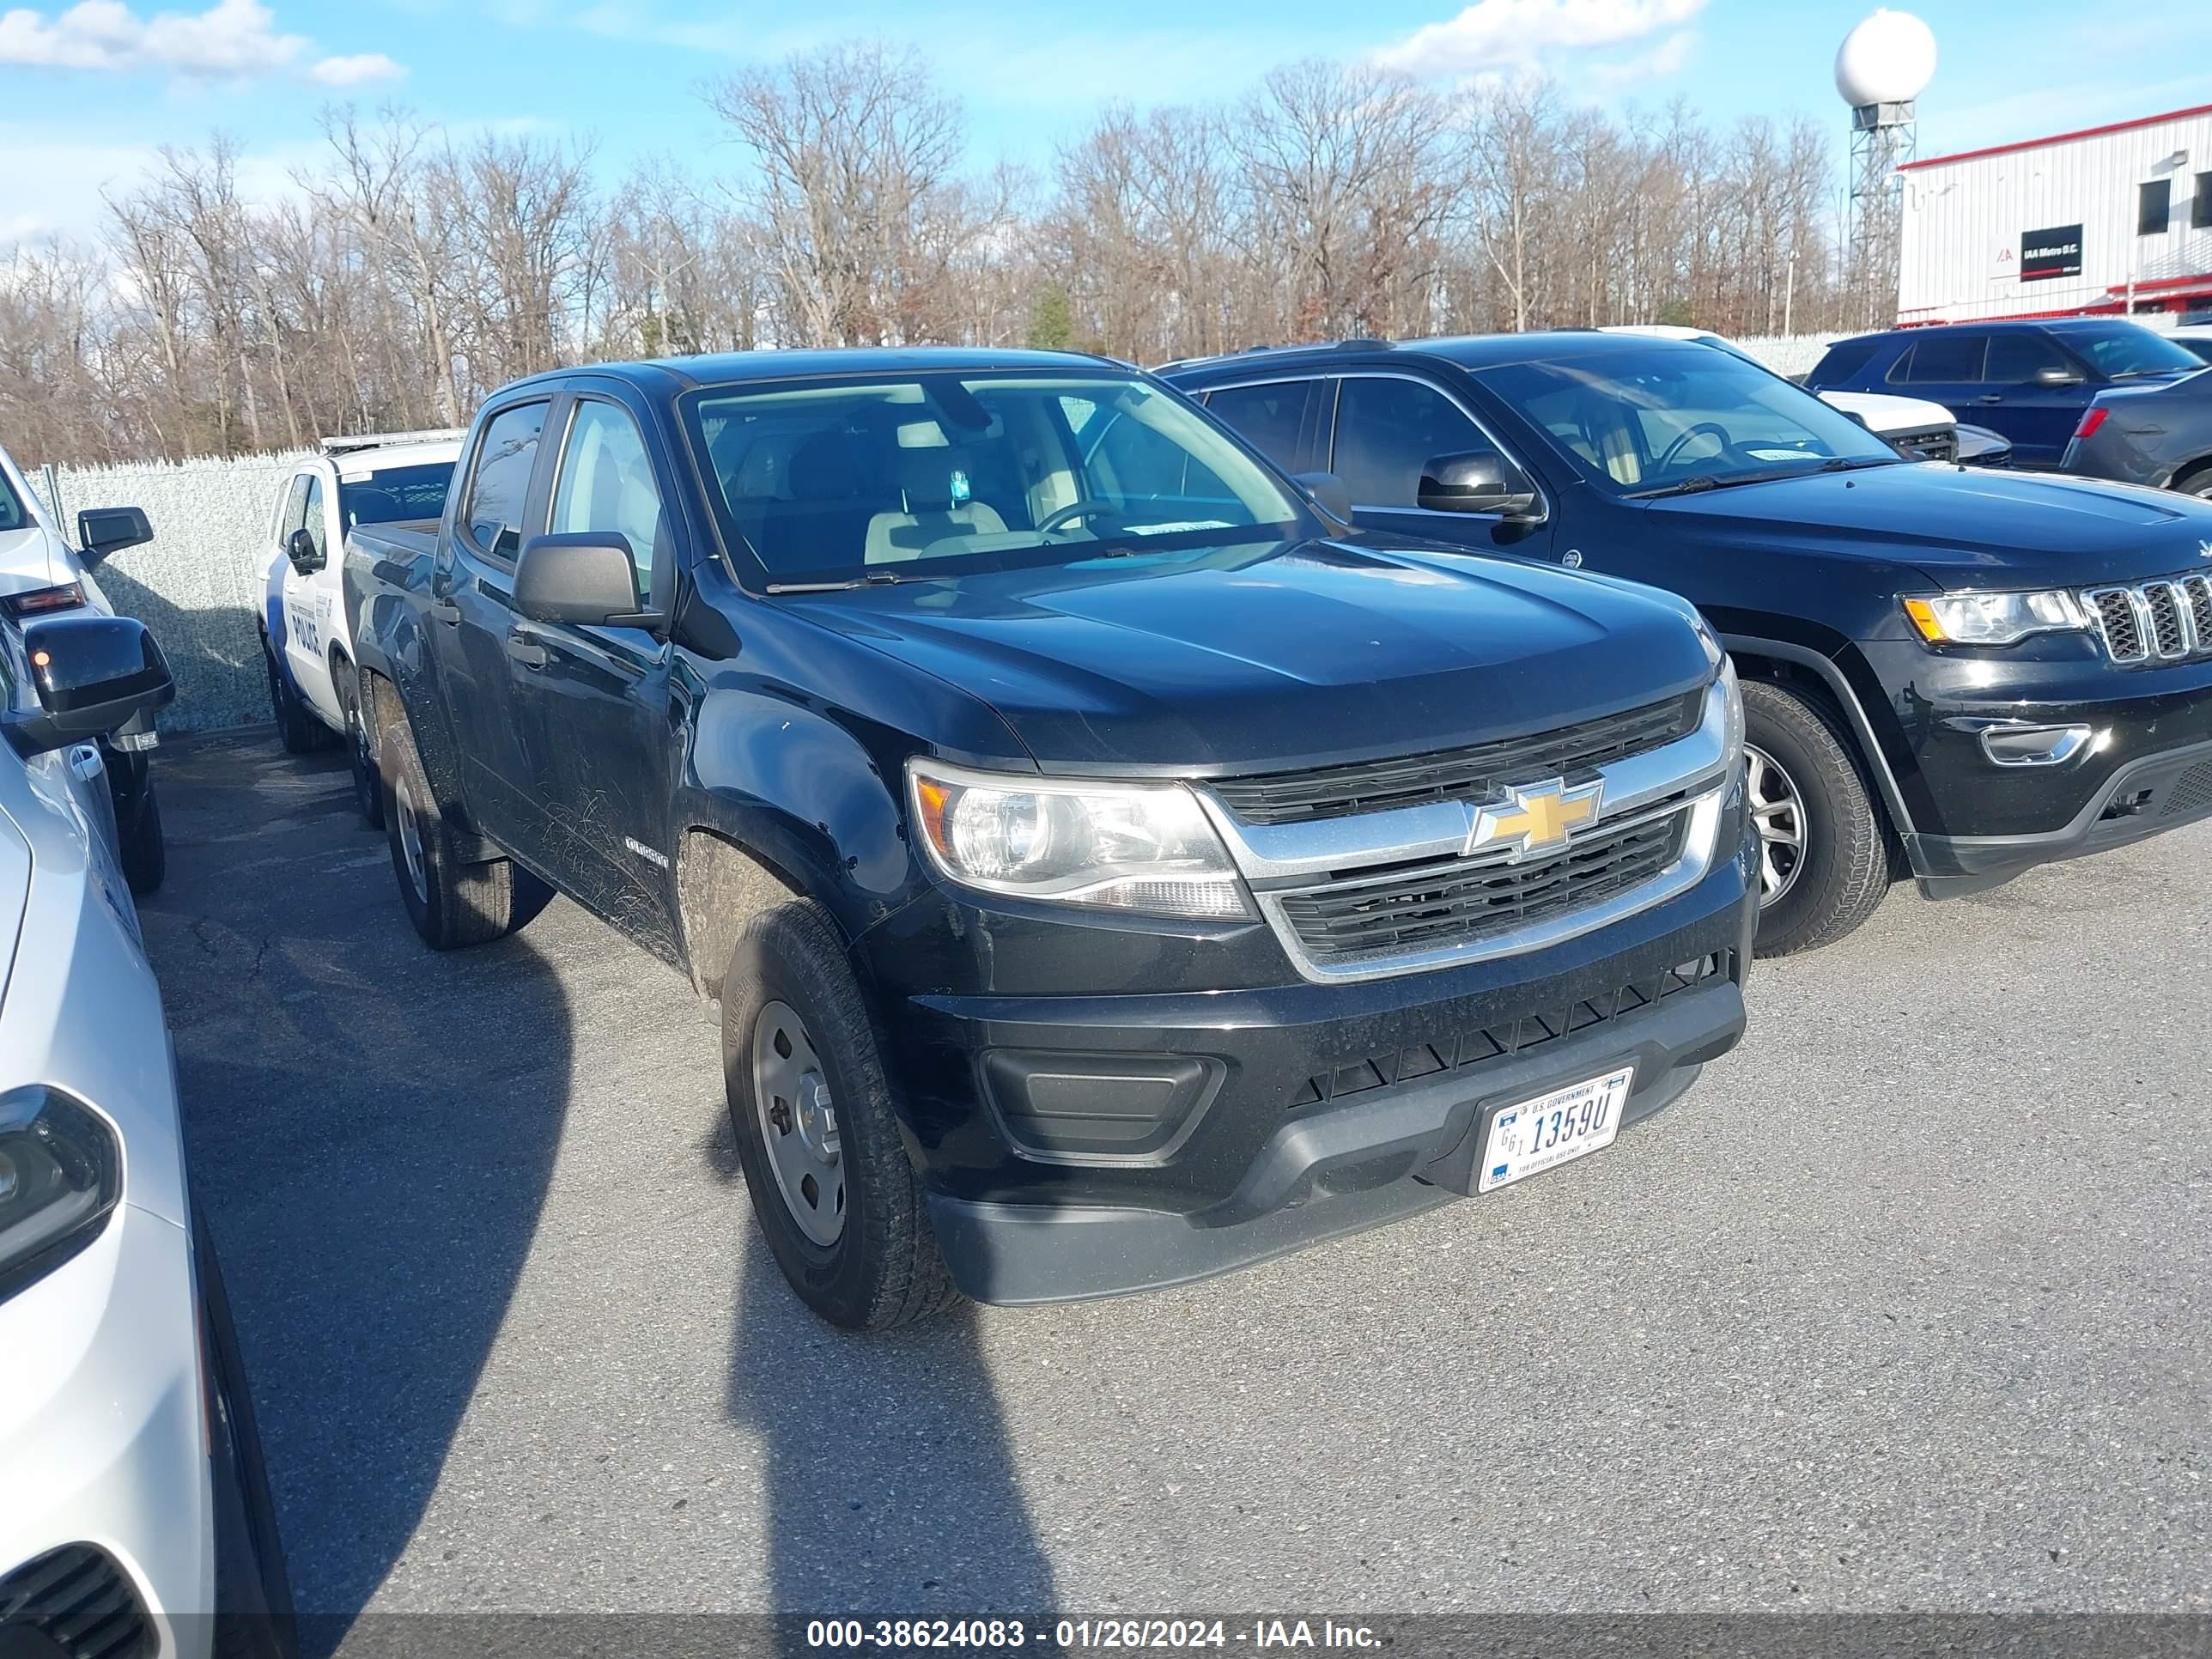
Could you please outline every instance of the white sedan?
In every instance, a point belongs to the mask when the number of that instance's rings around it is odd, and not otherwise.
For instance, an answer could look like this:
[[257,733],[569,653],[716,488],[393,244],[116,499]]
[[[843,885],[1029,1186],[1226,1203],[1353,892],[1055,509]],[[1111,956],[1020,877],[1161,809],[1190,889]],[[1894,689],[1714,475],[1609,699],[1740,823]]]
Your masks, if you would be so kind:
[[213,1652],[278,1659],[294,1650],[291,1599],[227,1298],[186,1184],[174,1074],[160,998],[118,857],[100,741],[174,696],[167,663],[140,623],[81,608],[0,629],[0,1655],[199,1659]]

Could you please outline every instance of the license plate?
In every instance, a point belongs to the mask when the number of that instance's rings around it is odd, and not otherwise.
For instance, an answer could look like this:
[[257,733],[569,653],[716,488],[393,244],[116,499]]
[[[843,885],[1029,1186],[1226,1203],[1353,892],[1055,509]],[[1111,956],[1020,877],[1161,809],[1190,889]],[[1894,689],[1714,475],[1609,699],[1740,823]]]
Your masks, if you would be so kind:
[[1528,1101],[1498,1109],[1491,1116],[1476,1190],[1483,1194],[1602,1149],[1613,1142],[1633,1083],[1632,1065]]

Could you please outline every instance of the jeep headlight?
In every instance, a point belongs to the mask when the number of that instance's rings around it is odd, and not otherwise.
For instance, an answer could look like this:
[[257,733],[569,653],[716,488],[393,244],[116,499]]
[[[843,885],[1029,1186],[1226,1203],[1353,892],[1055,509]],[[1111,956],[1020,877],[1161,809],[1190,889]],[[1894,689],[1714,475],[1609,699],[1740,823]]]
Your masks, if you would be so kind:
[[0,1093],[0,1298],[13,1294],[58,1266],[99,1233],[120,1198],[122,1176],[121,1147],[114,1133],[99,1115],[59,1092],[35,1085]]
[[2002,646],[2040,632],[2081,629],[2088,621],[2075,595],[2063,589],[2026,592],[1973,592],[1905,599],[1904,606],[1918,633],[1929,643]]
[[908,767],[911,816],[930,860],[945,877],[963,885],[1007,896],[1181,918],[1238,919],[1252,915],[1246,892],[1224,847],[1190,790],[1178,784],[1092,783],[970,771],[917,760]]

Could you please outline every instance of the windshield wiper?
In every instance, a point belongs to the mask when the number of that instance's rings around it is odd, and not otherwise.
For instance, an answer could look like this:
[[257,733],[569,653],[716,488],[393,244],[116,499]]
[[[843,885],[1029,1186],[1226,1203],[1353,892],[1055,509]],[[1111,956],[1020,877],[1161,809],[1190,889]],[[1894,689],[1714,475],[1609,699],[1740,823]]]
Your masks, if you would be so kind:
[[[1693,475],[1674,483],[1647,489],[1628,492],[1627,499],[1653,498],[1699,493],[1721,488],[1723,481],[1711,475]],[[1749,480],[1740,479],[1730,482],[1745,482]]]
[[845,591],[868,586],[896,585],[907,580],[888,572],[878,572],[851,579],[814,582],[769,583],[764,591],[770,595],[795,594]]

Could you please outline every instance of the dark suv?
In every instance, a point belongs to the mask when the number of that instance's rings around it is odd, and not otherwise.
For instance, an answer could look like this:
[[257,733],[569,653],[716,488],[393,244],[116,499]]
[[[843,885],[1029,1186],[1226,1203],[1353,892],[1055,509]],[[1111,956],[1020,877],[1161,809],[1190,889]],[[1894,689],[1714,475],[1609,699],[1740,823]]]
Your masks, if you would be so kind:
[[1948,406],[1959,418],[1997,432],[2012,442],[2015,466],[2057,468],[2084,412],[2098,392],[2112,387],[2166,380],[2200,370],[2204,364],[2180,346],[2134,323],[2111,318],[2077,318],[2032,322],[1967,323],[1896,330],[1840,341],[1831,347],[1803,382],[1810,389],[1906,393]]
[[1756,365],[1697,343],[1574,331],[1394,344],[1377,343],[1246,353],[1162,371],[1293,471],[1333,471],[1359,527],[1600,570],[1671,588],[1694,602],[1726,641],[1744,677],[1753,811],[1765,836],[1759,950],[1773,954],[1838,939],[1870,914],[1895,874],[1912,873],[1932,897],[1989,886],[2033,865],[2130,841],[2212,812],[2212,507],[2087,481],[1910,461],[1841,413]]

